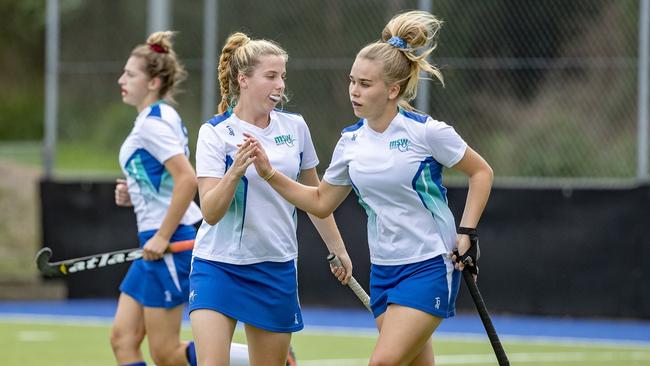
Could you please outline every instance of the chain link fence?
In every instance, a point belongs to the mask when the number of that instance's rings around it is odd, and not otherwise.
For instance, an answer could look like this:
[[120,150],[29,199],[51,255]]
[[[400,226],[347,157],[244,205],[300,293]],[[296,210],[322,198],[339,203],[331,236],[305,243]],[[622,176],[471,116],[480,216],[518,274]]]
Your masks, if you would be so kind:
[[[630,181],[636,177],[639,4],[638,0],[434,0],[429,3],[434,13],[445,21],[432,61],[444,71],[445,87],[432,81],[427,100],[419,102],[429,114],[454,126],[468,142],[490,162],[499,182],[515,177],[534,184],[568,179]],[[302,114],[308,122],[321,161],[320,172],[326,168],[341,129],[356,122],[347,96],[348,74],[356,53],[362,46],[377,39],[388,19],[400,11],[416,9],[426,2],[410,0],[308,1],[273,0],[228,1],[221,0],[215,18],[219,51],[230,32],[243,31],[255,38],[267,38],[279,42],[289,53],[287,85],[291,100],[285,108]],[[116,155],[119,145],[130,129],[136,112],[121,103],[117,79],[130,50],[146,38],[147,1],[119,0],[108,2],[61,0],[59,143],[89,143]],[[171,28],[178,31],[176,49],[191,75],[178,99],[180,112],[189,129],[193,145],[201,122],[201,66],[203,31],[203,0],[171,1]]]

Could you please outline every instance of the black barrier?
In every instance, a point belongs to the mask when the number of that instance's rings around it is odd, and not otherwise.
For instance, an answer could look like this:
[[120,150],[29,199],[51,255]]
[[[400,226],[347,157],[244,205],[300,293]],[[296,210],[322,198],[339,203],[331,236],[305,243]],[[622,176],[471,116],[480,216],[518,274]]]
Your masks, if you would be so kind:
[[[137,230],[133,209],[117,207],[114,202],[114,192],[115,186],[113,182],[62,182],[42,181],[40,185],[43,243],[53,250],[52,261],[62,260],[121,249],[138,247]],[[128,269],[128,264],[119,264],[108,267],[80,273],[65,277],[69,298],[88,298],[117,297],[119,293],[118,285]]]
[[[479,228],[482,253],[479,286],[489,310],[494,313],[509,313],[539,315],[650,318],[650,265],[646,259],[650,253],[650,237],[645,232],[650,216],[650,186],[631,189],[494,189]],[[56,260],[137,246],[135,219],[132,209],[115,207],[112,182],[57,182],[43,181],[41,185],[42,210],[44,242],[54,250]],[[299,212],[298,234],[300,255],[298,263],[300,298],[303,305],[362,307],[351,291],[338,283],[330,273],[326,258],[328,251],[304,213]],[[368,290],[369,269],[365,211],[356,203],[356,196],[352,193],[334,214],[352,259],[356,279]],[[66,278],[70,298],[117,297],[119,283],[128,265],[120,265],[73,275]],[[467,189],[450,187],[447,192],[451,208],[457,218],[461,215]],[[473,311],[471,299],[462,287],[457,306],[460,311]]]

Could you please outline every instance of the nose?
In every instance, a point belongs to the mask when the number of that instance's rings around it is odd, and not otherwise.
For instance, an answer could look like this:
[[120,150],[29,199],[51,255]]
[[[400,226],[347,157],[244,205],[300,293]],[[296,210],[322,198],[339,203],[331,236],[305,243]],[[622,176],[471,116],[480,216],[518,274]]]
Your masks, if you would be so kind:
[[117,82],[119,85],[123,85],[124,84],[123,80],[124,78],[124,74],[123,74],[118,78]]
[[350,95],[355,97],[359,96],[358,89],[354,84],[350,83],[349,88],[349,93]]

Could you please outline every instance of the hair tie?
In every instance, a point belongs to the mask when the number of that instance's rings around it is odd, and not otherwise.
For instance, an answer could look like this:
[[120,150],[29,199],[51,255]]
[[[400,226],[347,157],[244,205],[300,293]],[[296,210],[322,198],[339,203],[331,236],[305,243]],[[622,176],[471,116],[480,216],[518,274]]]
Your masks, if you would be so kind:
[[168,49],[167,51],[162,45],[155,43],[153,44],[149,44],[149,48],[153,51],[157,53],[161,53],[164,54],[168,53]]
[[389,44],[394,47],[398,48],[403,49],[407,48],[408,46],[407,42],[403,39],[399,37],[395,36],[393,36],[386,42]]

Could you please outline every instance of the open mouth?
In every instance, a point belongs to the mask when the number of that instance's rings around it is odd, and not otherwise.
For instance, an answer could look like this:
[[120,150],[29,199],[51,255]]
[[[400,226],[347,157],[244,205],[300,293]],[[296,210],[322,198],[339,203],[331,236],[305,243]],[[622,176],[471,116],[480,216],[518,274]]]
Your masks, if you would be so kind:
[[276,103],[280,102],[282,98],[281,95],[272,94],[274,95],[270,95],[269,97],[272,101]]

